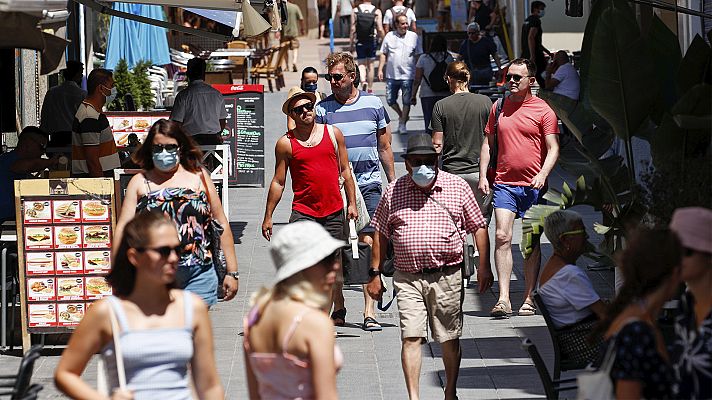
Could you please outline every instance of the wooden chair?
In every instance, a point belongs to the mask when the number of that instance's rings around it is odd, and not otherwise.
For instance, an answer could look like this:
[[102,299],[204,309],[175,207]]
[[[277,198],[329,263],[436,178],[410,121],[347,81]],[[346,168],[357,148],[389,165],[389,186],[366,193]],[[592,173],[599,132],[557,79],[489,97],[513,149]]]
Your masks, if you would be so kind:
[[549,312],[540,295],[537,291],[533,291],[532,297],[536,305],[538,310],[544,318],[551,337],[554,353],[554,360],[553,379],[556,380],[560,378],[561,371],[576,370],[586,368],[587,363],[582,363],[562,357],[561,350],[559,344],[559,332],[554,324]]
[[210,84],[233,84],[232,72],[228,70],[223,70],[221,71],[209,71],[205,73],[205,83]]
[[549,374],[547,367],[536,347],[529,338],[524,338],[521,345],[524,350],[529,354],[533,361],[543,386],[547,400],[558,400],[560,392],[564,391],[577,390],[577,385],[576,384],[565,386],[562,385],[577,381],[576,378],[558,379],[559,378],[552,379]]
[[273,93],[275,86],[278,92],[285,84],[282,69],[280,65],[281,61],[287,56],[288,48],[288,43],[282,43],[281,45],[272,47],[269,53],[262,64],[253,68],[251,72],[253,83],[259,83],[260,78],[267,78],[269,91]]
[[[247,83],[247,57],[239,57],[231,56],[227,58],[235,63],[235,79],[241,79],[243,83]],[[228,49],[248,49],[250,48],[247,41],[232,41],[227,44]]]

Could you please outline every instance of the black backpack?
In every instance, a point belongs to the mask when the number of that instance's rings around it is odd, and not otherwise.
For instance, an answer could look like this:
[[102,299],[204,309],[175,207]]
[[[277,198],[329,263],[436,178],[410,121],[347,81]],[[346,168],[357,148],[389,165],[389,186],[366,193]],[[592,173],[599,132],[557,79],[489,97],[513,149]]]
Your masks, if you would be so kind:
[[440,92],[449,91],[450,89],[449,85],[445,79],[448,63],[444,60],[448,59],[446,54],[441,61],[438,61],[430,54],[427,55],[435,62],[435,66],[430,73],[428,77],[424,77],[432,91],[436,92]]
[[356,37],[359,42],[365,42],[370,40],[374,37],[375,23],[376,14],[375,11],[376,10],[375,5],[372,11],[363,11],[359,5],[356,14]]

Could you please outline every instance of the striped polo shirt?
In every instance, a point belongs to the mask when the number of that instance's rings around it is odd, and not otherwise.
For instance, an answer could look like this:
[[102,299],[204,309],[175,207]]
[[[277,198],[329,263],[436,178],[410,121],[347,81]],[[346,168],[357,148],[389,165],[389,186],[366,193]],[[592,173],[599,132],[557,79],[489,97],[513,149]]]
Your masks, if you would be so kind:
[[101,168],[107,176],[112,170],[120,167],[120,160],[115,143],[111,127],[108,120],[105,115],[97,111],[92,105],[82,102],[79,106],[74,119],[72,129],[72,174],[76,175],[89,173],[84,150],[85,146],[98,146],[99,152],[99,160]]
[[338,102],[333,94],[320,102],[315,106],[317,123],[334,125],[340,129],[344,136],[349,160],[352,164],[358,185],[362,187],[369,184],[382,182],[379,162],[378,145],[378,130],[386,127],[389,122],[389,118],[379,97],[360,90],[358,98],[352,104],[342,104]]

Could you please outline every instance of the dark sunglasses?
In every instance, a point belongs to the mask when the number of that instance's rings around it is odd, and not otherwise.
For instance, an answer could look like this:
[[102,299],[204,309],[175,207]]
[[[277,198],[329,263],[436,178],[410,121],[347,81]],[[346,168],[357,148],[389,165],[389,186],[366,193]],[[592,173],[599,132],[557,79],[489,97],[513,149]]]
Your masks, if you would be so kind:
[[431,167],[435,167],[437,163],[437,158],[434,158],[430,159],[410,159],[408,160],[411,166],[412,167],[416,168],[421,166],[424,165]]
[[468,31],[467,34],[470,35],[475,35],[480,33],[477,31]]
[[301,114],[306,110],[307,111],[312,111],[314,108],[315,104],[311,102],[298,106],[294,107],[291,111],[292,113]]
[[332,82],[332,79],[336,81],[336,82],[340,82],[345,76],[345,74],[337,74],[339,73],[331,74],[328,73],[324,75],[325,79],[329,82]]
[[147,250],[151,250],[157,252],[162,258],[166,258],[170,256],[174,252],[179,256],[183,250],[181,245],[173,247],[173,246],[149,247],[136,248],[136,250],[140,252],[144,252]]
[[521,79],[529,76],[523,76],[516,74],[508,74],[507,73],[506,78],[507,81],[514,80],[514,82],[520,82]]
[[179,149],[179,145],[175,144],[165,144],[167,145],[159,144],[153,144],[151,148],[152,149],[152,153],[156,154],[160,153],[164,150],[165,150],[170,153],[176,152]]

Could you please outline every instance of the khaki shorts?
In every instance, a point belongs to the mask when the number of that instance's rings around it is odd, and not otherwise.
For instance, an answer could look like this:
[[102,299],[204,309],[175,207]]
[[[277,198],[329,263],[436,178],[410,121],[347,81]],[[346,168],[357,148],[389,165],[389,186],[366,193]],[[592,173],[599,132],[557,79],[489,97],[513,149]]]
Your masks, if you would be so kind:
[[427,326],[429,325],[432,338],[439,343],[459,338],[462,334],[463,319],[462,306],[463,285],[460,265],[448,268],[444,271],[430,274],[419,273],[415,274],[396,270],[392,281],[397,291],[397,301],[402,338],[427,338]]
[[286,37],[282,36],[280,39],[280,43],[286,42],[290,42],[289,49],[291,50],[298,49],[300,46],[299,40],[295,37]]

